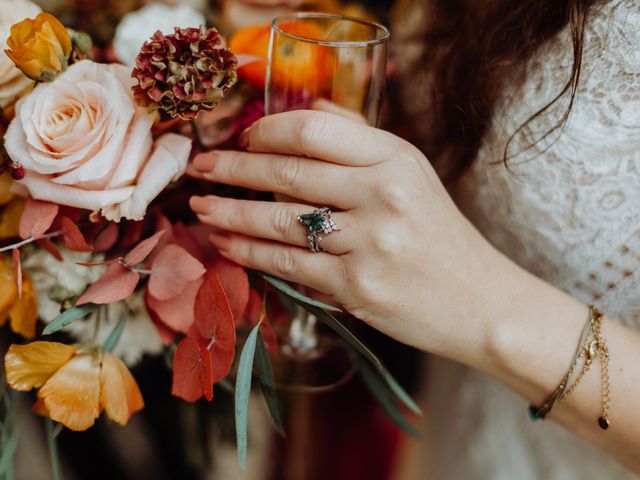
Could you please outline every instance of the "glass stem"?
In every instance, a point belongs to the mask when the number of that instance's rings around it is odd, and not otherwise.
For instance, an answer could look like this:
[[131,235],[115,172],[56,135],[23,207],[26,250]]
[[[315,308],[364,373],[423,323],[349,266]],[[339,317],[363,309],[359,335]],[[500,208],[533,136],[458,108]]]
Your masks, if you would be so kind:
[[313,315],[309,313],[301,307],[298,307],[296,315],[293,319],[289,331],[289,344],[296,350],[300,352],[311,350],[317,347],[318,343],[318,338],[316,328],[317,318]]

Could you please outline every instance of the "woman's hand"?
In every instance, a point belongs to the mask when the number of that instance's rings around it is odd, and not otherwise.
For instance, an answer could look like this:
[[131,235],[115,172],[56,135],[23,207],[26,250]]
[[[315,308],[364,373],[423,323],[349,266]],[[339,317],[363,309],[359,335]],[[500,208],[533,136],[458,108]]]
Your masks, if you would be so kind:
[[[210,239],[223,255],[242,265],[311,287],[329,295],[352,314],[404,343],[449,356],[470,354],[469,345],[477,344],[505,287],[496,285],[502,276],[495,271],[507,264],[472,227],[456,208],[424,156],[413,146],[392,134],[325,112],[295,111],[266,117],[258,121],[243,134],[241,141],[247,152],[217,151],[199,155],[192,167],[207,180],[283,194],[296,199],[295,203],[246,201],[209,196],[191,198],[191,206],[201,221],[222,230]],[[329,206],[334,210],[333,218],[341,229],[325,237],[320,244],[327,252],[312,253],[308,250],[305,228],[297,220],[298,215],[311,212],[318,206]]]

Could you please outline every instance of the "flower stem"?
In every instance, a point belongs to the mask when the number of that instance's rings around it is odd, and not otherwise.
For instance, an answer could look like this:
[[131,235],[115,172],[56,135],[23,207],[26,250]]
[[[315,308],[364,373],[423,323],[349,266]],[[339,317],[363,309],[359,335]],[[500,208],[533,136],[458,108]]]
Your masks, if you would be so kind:
[[47,417],[46,422],[47,440],[53,476],[53,480],[63,480],[62,472],[61,467],[57,445],[56,439],[56,435],[53,421]]
[[195,119],[190,120],[190,121],[192,129],[196,143],[197,146],[200,151],[205,151],[206,149],[205,145],[203,144],[201,135]]
[[0,248],[0,253],[18,248],[33,242],[44,239],[47,239],[59,236],[63,234],[63,230],[59,230],[37,237],[31,237],[24,240],[20,242],[3,247]]

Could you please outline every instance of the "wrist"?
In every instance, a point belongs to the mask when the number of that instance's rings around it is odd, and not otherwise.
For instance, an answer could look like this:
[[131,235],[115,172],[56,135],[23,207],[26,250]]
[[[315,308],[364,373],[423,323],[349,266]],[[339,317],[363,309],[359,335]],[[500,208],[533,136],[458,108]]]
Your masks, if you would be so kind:
[[562,377],[571,360],[589,311],[585,305],[562,291],[543,281],[511,263],[513,270],[503,288],[505,293],[501,300],[495,303],[493,312],[488,319],[486,333],[483,339],[483,353],[475,367],[508,384],[529,400],[536,401],[554,388]]

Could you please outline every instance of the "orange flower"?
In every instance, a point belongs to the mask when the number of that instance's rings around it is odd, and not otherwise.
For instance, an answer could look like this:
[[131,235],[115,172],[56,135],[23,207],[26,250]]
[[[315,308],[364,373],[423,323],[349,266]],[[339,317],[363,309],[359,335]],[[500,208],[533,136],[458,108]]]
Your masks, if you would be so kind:
[[0,256],[0,326],[2,326],[10,319],[11,329],[15,332],[27,338],[33,338],[35,335],[35,329],[37,321],[37,306],[36,295],[31,280],[25,275],[23,276],[22,295],[20,298],[16,284],[14,271],[8,261]]
[[7,40],[8,49],[4,50],[18,68],[31,78],[38,81],[50,81],[59,73],[65,70],[68,65],[68,59],[72,49],[72,43],[68,32],[59,20],[49,13],[41,13],[34,19],[26,19],[12,26],[10,36]]
[[71,430],[82,431],[92,426],[103,409],[110,419],[121,425],[125,425],[133,413],[143,408],[144,403],[136,381],[122,361],[113,355],[93,346],[77,347],[54,342],[37,341],[27,345],[11,345],[5,357],[5,366],[9,385],[16,390],[25,391],[39,387],[38,400],[34,406],[35,411],[63,424]]

